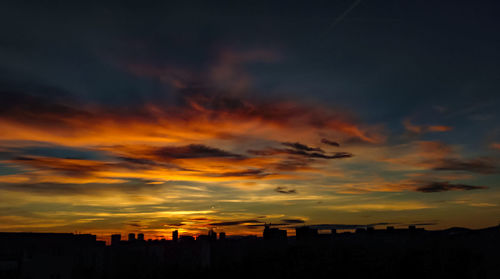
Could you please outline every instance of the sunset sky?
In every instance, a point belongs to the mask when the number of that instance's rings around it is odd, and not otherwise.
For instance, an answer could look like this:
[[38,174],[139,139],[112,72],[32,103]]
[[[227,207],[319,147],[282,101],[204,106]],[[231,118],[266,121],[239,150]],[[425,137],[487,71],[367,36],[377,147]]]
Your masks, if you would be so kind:
[[158,5],[143,2],[110,4],[69,1],[1,1],[0,15],[0,231],[47,232],[84,232],[104,236],[114,233],[141,232],[152,238],[169,237],[173,229],[188,234],[204,233],[211,228],[231,234],[260,234],[265,221],[289,229],[302,224],[329,224],[339,228],[371,225],[404,227],[412,224],[434,230],[456,226],[476,228],[498,225],[500,221],[500,42],[498,35],[500,4],[496,1],[341,1],[268,1],[259,2],[165,1]]

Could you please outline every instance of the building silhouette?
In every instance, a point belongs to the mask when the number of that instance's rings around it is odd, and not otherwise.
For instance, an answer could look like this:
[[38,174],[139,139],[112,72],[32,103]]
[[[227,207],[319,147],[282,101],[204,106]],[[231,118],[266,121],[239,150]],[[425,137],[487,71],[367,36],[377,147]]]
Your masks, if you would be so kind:
[[191,242],[195,240],[195,238],[193,236],[189,235],[181,235],[179,239],[180,242]]
[[318,231],[317,229],[306,226],[302,226],[300,227],[296,227],[296,237],[297,241],[301,241],[317,239],[318,235]]
[[210,241],[216,241],[217,239],[217,233],[212,229],[210,229],[208,233],[208,237]]
[[86,273],[89,278],[98,277],[102,274],[99,263],[103,256],[103,248],[106,248],[104,241],[96,241],[96,236],[88,234],[56,233],[0,233],[0,278],[4,279],[25,278],[84,278],[79,275]]
[[136,237],[134,233],[129,233],[128,236],[128,241],[131,242],[135,241],[136,239]]
[[144,237],[138,234],[135,241],[121,241],[121,234],[111,235],[111,245],[107,246],[94,235],[87,234],[35,233],[0,233],[0,279],[36,279],[40,278],[81,279],[95,278],[104,279],[125,279],[196,278],[207,276],[218,278],[234,278],[236,274],[243,274],[245,278],[260,277],[264,273],[266,278],[311,278],[336,277],[359,278],[365,277],[384,278],[400,278],[402,273],[408,278],[497,278],[500,273],[500,226],[475,230],[463,228],[453,228],[437,231],[427,231],[417,227],[359,230],[360,233],[344,232],[335,235],[320,233],[314,225],[296,227],[296,236],[287,238],[286,231],[265,224],[262,237],[234,236],[227,238],[224,232],[219,233],[219,239],[214,241],[215,231],[199,236],[199,241],[188,235],[180,235],[180,241],[155,240],[141,241]]
[[287,232],[286,230],[282,230],[278,228],[271,228],[271,224],[265,224],[265,226],[263,234],[263,238],[266,240],[287,240]]
[[178,242],[179,237],[178,234],[178,230],[174,230],[172,233],[172,241],[174,242]]
[[121,234],[113,234],[111,237],[111,245],[119,245],[121,240]]

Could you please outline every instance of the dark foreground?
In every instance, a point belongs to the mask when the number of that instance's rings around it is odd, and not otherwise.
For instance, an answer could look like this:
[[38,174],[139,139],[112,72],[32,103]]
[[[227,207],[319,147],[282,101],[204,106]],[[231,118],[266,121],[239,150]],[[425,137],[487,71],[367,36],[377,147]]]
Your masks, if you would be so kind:
[[352,234],[306,235],[298,239],[294,238],[269,240],[254,238],[215,240],[186,240],[178,242],[166,241],[122,241],[114,245],[106,246],[92,235],[9,233],[0,233],[0,279],[20,278],[24,279],[49,278],[184,278],[212,277],[223,278],[361,278],[500,278],[500,227],[478,230],[454,229],[442,231],[399,231],[373,230]]

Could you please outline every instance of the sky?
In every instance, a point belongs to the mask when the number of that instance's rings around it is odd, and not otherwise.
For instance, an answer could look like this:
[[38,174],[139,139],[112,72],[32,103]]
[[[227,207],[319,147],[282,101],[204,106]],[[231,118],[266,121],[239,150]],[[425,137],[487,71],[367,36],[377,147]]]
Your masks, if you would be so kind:
[[295,225],[320,225],[341,229],[368,226],[405,227],[412,224],[434,230],[456,226],[478,228],[497,225],[500,221],[500,112],[500,41],[497,37],[499,1],[327,1],[122,1],[115,3],[84,1],[1,1],[0,15],[0,231],[93,233],[102,237],[114,233],[144,233],[147,238],[168,238],[174,229],[183,234],[205,233],[208,229],[234,234],[260,235],[266,222],[293,232]]

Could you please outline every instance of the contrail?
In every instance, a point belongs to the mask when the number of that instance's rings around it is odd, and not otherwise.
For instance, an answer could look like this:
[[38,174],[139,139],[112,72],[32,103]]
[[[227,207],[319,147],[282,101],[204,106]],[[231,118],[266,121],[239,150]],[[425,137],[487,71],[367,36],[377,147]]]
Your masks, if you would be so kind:
[[332,29],[337,25],[346,17],[348,13],[356,7],[361,1],[362,0],[356,0],[340,15],[335,19],[329,27],[325,30],[325,34]]

